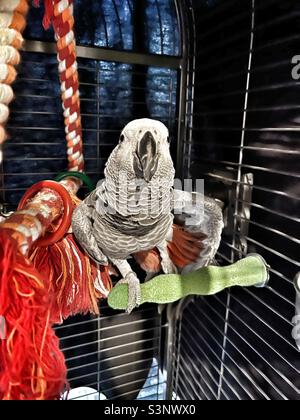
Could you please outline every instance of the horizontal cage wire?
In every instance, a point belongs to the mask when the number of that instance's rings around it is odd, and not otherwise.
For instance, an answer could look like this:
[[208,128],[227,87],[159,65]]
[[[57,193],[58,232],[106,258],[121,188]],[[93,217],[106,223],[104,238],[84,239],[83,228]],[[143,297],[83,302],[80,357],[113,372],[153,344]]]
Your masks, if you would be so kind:
[[[195,56],[190,58],[193,64],[194,78],[191,83],[186,118],[190,123],[190,135],[184,146],[186,176],[205,179],[207,192],[223,200],[229,208],[229,214],[218,256],[219,264],[229,264],[252,252],[260,253],[270,265],[270,284],[264,289],[232,289],[211,298],[196,298],[174,312],[172,324],[173,334],[173,347],[170,365],[171,377],[168,381],[168,394],[175,399],[215,400],[299,400],[299,352],[292,335],[295,306],[295,292],[293,281],[299,269],[299,168],[298,83],[292,77],[291,59],[297,52],[299,7],[291,3],[284,6],[277,0],[217,1],[192,1],[193,12],[190,16],[190,27],[196,26],[194,48]],[[242,193],[249,188],[252,194],[246,197]],[[248,178],[254,180],[249,186]]]

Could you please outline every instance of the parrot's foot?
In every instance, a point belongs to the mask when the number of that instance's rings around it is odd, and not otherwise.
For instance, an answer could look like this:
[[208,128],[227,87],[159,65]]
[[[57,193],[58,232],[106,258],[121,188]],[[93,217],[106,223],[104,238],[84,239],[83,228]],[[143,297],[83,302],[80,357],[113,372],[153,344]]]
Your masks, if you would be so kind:
[[141,287],[140,282],[137,277],[135,273],[131,272],[126,275],[126,277],[118,282],[117,285],[125,284],[128,285],[128,304],[127,308],[126,313],[130,314],[135,308],[140,306],[141,302]]

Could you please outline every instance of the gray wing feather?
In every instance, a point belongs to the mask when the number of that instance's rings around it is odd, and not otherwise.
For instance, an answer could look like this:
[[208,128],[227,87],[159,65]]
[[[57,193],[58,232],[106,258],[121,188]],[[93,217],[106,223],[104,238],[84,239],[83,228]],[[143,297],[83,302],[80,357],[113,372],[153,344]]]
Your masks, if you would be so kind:
[[102,251],[99,247],[96,239],[94,235],[93,221],[93,217],[95,200],[95,195],[93,192],[85,201],[78,206],[74,212],[72,220],[72,226],[73,232],[77,240],[88,255],[97,263],[103,265],[108,265],[108,260]]
[[[199,256],[198,260],[194,263],[187,266],[183,271],[185,273],[190,272],[209,265],[213,262],[220,245],[222,232],[224,227],[224,223],[222,211],[217,202],[213,199],[200,194],[183,192],[176,190],[174,193],[174,203],[175,221],[184,226],[187,231],[192,232],[201,233],[206,235],[206,239],[203,240],[204,249]],[[196,195],[197,200],[194,199]]]

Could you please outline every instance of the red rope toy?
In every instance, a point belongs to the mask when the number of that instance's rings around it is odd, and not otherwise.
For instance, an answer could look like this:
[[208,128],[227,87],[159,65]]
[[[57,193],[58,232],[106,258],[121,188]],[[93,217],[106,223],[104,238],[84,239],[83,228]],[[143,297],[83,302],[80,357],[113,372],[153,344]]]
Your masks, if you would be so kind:
[[[52,22],[57,42],[60,80],[61,81],[62,99],[65,121],[67,145],[68,145],[68,152],[69,170],[83,172],[84,168],[81,116],[80,108],[79,79],[77,66],[76,45],[74,31],[73,0],[45,0],[45,16],[43,21],[45,29],[48,29]],[[39,0],[34,1],[35,6],[39,6]]]
[[64,237],[66,233],[69,229],[71,225],[73,206],[72,200],[70,196],[65,187],[53,181],[42,181],[32,186],[30,189],[29,188],[21,200],[18,207],[18,211],[23,210],[27,203],[31,199],[39,192],[44,189],[48,189],[53,190],[58,193],[62,201],[63,205],[63,216],[56,231],[53,233],[46,234],[35,242],[35,247],[46,247],[54,244],[60,241]]

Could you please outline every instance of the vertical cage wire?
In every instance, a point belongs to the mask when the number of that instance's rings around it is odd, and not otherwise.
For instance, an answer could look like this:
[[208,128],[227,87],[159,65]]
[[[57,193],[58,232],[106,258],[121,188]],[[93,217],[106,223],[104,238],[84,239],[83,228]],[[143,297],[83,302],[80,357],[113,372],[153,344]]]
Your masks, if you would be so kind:
[[[239,226],[237,215],[239,214],[240,204],[237,198],[240,197],[241,184],[242,180],[242,171],[243,155],[245,143],[245,132],[247,120],[248,101],[249,97],[250,79],[252,65],[254,41],[255,17],[255,0],[252,0],[251,21],[251,29],[249,51],[248,71],[246,81],[245,96],[243,118],[242,124],[240,148],[239,159],[239,167],[237,175],[235,208],[233,240],[232,241],[233,247],[231,255],[231,263],[235,262],[236,256],[234,249],[237,245],[237,238]],[[223,386],[224,374],[225,369],[224,364],[226,360],[227,335],[228,329],[228,325],[230,321],[230,310],[229,310],[231,302],[231,290],[227,291],[226,312],[225,316],[222,360],[218,393],[218,399],[220,399]]]

